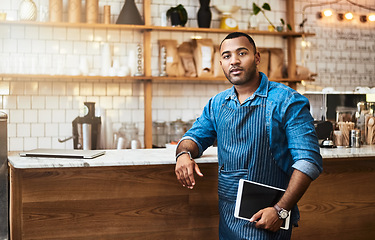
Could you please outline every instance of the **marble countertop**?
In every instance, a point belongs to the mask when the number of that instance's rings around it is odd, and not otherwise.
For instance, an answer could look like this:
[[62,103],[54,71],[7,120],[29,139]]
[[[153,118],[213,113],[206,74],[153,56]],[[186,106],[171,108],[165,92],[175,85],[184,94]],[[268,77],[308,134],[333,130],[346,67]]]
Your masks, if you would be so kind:
[[[59,158],[41,157],[23,157],[19,156],[19,153],[13,152],[9,154],[8,159],[10,163],[13,167],[22,169],[29,168],[54,168],[77,167],[88,167],[111,166],[151,165],[168,164],[175,164],[175,149],[171,148],[165,149],[148,149],[126,150],[104,150],[106,151],[105,155],[92,159]],[[370,146],[362,146],[359,148],[321,148],[321,154],[324,159],[339,158],[362,157],[375,157],[375,145]],[[217,162],[217,147],[209,147],[204,153],[202,157],[196,160],[197,163],[213,163]]]
[[[52,168],[75,167],[88,167],[111,166],[147,165],[171,164],[175,164],[175,148],[159,148],[157,149],[138,149],[132,150],[128,149],[116,150],[106,150],[104,155],[91,159],[69,158],[32,157],[23,157],[19,156],[19,153],[14,152],[9,154],[8,160],[13,167],[18,168]],[[204,156],[196,160],[199,163],[213,163],[217,162],[217,148],[211,147],[205,151]]]
[[341,158],[362,157],[374,157],[374,161],[375,159],[375,145],[364,145],[359,148],[351,148],[347,147],[339,148],[321,148],[320,150],[321,156],[322,154],[323,159],[332,158]]

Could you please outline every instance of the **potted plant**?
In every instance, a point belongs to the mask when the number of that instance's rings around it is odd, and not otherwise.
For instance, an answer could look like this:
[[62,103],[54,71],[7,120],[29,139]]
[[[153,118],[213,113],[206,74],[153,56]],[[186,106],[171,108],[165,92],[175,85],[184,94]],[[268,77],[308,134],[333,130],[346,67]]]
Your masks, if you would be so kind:
[[[275,26],[266,15],[265,12],[266,11],[271,11],[271,8],[269,4],[268,3],[264,3],[261,8],[255,3],[253,3],[253,14],[256,15],[260,12],[262,12],[262,13],[266,19],[269,23],[270,24],[270,28],[269,29],[273,31],[274,30],[276,29],[277,31],[282,32],[284,29],[285,23],[284,19],[281,18],[280,21],[282,25],[277,27],[275,27]],[[292,28],[290,24],[287,24],[287,27],[291,32]]]
[[188,17],[187,12],[183,5],[180,4],[175,7],[172,7],[166,12],[167,18],[170,18],[172,26],[180,26],[184,27],[187,21]]
[[[284,31],[285,23],[284,19],[282,18],[280,18],[281,25],[276,27],[276,29],[279,33],[280,32]],[[285,24],[287,25],[287,29],[290,31],[292,31],[292,28],[290,24],[288,23],[289,24]]]

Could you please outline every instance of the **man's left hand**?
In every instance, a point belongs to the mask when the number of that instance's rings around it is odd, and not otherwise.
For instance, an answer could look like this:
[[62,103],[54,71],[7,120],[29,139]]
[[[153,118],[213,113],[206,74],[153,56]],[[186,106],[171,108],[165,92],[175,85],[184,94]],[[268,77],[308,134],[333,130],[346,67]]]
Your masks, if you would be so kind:
[[283,220],[279,219],[278,215],[276,211],[273,207],[267,207],[269,208],[262,209],[255,214],[254,214],[250,220],[250,222],[256,222],[255,227],[265,229],[270,231],[275,232],[279,230],[283,223]]

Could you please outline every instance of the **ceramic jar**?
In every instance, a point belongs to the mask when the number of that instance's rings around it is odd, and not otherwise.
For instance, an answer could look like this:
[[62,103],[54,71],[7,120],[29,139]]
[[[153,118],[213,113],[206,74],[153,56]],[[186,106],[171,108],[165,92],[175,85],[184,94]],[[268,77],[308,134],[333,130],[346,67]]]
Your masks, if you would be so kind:
[[33,21],[35,21],[37,17],[37,8],[33,0],[23,0],[20,5],[19,14],[20,20]]

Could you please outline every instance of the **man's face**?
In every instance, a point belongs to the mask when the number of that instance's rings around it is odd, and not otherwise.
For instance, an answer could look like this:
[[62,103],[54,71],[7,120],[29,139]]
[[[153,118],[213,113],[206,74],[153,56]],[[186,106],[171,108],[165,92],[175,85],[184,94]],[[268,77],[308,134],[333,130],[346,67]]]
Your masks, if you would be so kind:
[[225,75],[230,82],[234,85],[241,85],[249,82],[253,80],[256,76],[257,70],[257,66],[260,61],[260,57],[259,52],[254,54],[254,48],[246,37],[241,36],[241,37],[226,40],[222,43],[220,51],[221,51],[221,58],[220,63]]

